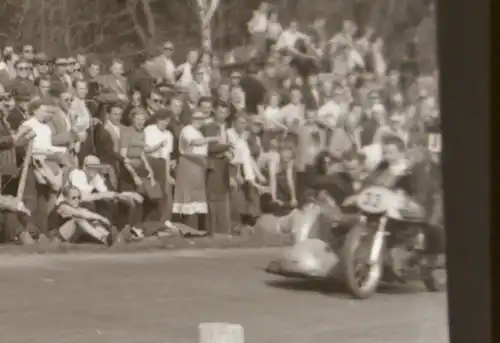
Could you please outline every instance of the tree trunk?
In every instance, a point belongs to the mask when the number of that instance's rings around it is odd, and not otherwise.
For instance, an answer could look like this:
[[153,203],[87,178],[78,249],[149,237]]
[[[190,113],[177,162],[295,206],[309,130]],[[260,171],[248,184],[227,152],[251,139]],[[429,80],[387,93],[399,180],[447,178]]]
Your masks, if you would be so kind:
[[[212,36],[211,21],[213,16],[219,5],[220,0],[201,0],[197,0],[199,16],[201,25],[201,29],[202,47],[207,49],[212,50]],[[208,1],[210,1],[209,5]]]

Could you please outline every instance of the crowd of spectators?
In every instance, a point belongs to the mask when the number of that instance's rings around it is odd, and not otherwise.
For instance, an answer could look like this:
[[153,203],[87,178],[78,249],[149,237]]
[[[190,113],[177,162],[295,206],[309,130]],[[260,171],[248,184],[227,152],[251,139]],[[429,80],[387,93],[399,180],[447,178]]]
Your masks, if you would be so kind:
[[325,29],[325,20],[319,19],[306,28],[293,21],[283,28],[278,13],[266,3],[262,3],[247,25],[255,48],[246,63],[237,63],[232,56],[217,56],[207,49],[192,49],[183,61],[173,61],[173,42],[163,43],[161,55],[129,68],[121,59],[113,59],[107,68],[91,56],[83,53],[66,56],[49,57],[28,44],[17,50],[12,46],[4,46],[0,66],[0,144],[1,206],[5,210],[0,225],[3,241],[30,244],[36,241],[74,242],[86,240],[114,244],[153,235],[167,235],[176,232],[195,234],[236,234],[254,225],[262,213],[282,216],[305,203],[311,181],[325,175],[349,175],[341,188],[347,196],[361,178],[384,158],[384,144],[392,144],[408,161],[423,164],[421,199],[440,191],[439,179],[440,131],[437,73],[421,76],[410,57],[395,66],[384,59],[384,41],[369,27],[358,28],[351,20],[345,20],[340,31],[331,36]]

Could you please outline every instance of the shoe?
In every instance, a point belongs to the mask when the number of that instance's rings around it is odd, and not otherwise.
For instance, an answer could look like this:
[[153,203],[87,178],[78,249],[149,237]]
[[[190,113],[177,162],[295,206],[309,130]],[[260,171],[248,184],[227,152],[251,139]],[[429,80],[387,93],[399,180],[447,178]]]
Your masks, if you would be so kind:
[[144,234],[143,230],[134,226],[130,230],[133,235],[135,235],[135,237],[140,238],[141,238],[141,239],[145,237]]
[[36,242],[35,241],[32,237],[29,232],[25,231],[23,231],[19,234],[18,238],[21,245],[32,245]]
[[106,244],[109,246],[113,245],[116,240],[116,239],[119,234],[117,229],[116,226],[112,226],[109,231],[110,231],[107,237],[106,238]]
[[50,239],[44,234],[39,234],[39,236],[37,242],[41,244],[46,244],[50,243]]

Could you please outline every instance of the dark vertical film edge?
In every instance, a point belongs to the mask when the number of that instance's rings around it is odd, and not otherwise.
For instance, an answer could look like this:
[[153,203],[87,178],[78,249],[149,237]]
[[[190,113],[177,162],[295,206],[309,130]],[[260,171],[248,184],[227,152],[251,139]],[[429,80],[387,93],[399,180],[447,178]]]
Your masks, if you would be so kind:
[[489,181],[490,172],[489,159],[489,9],[488,0],[475,1],[459,0],[440,0],[438,10],[438,34],[439,48],[441,105],[443,117],[443,129],[444,149],[443,158],[446,224],[448,241],[449,287],[448,297],[450,332],[451,343],[491,342],[491,321],[489,231],[490,224]]

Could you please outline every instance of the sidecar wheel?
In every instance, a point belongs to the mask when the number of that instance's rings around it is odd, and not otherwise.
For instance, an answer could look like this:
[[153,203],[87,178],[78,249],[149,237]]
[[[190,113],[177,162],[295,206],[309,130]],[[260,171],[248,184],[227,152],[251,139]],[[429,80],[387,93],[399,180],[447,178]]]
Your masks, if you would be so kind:
[[357,225],[350,230],[346,236],[343,248],[342,260],[344,264],[344,275],[347,288],[351,295],[358,299],[365,299],[371,297],[376,291],[380,283],[382,276],[383,264],[382,253],[379,259],[375,264],[369,265],[368,261],[374,235],[361,225]]

